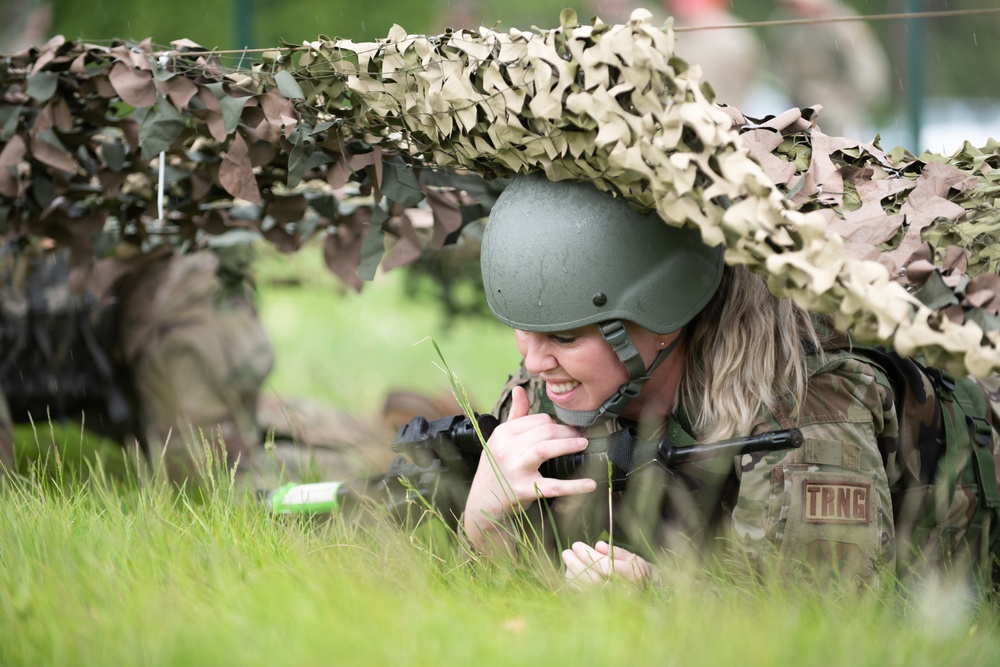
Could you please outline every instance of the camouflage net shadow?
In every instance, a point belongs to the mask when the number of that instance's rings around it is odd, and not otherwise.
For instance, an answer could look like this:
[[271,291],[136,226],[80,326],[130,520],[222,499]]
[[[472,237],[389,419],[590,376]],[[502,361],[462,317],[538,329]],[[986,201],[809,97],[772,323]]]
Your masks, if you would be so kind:
[[[627,25],[580,25],[568,9],[559,28],[547,31],[457,31],[438,36],[414,36],[395,26],[385,40],[368,44],[328,38],[268,51],[252,70],[236,70],[184,39],[162,53],[149,44],[100,46],[53,40],[43,48],[10,55],[1,71],[3,148],[0,152],[0,220],[8,237],[44,234],[72,247],[76,282],[99,292],[148,256],[258,235],[286,250],[295,249],[311,236],[322,235],[327,263],[344,281],[358,288],[377,268],[404,264],[453,238],[464,223],[481,216],[507,176],[527,172],[590,181],[664,217],[670,224],[698,226],[706,243],[727,245],[726,259],[766,275],[772,292],[834,317],[862,341],[880,341],[954,372],[984,375],[1000,369],[1000,278],[997,265],[997,146],[967,147],[953,156],[911,155],[820,133],[809,110],[796,110],[759,122],[715,104],[701,85],[699,69],[673,56],[673,31],[652,25],[649,13],[639,9]],[[168,214],[159,220],[154,192],[161,150],[166,163]],[[117,232],[114,243],[101,243],[109,227]]]

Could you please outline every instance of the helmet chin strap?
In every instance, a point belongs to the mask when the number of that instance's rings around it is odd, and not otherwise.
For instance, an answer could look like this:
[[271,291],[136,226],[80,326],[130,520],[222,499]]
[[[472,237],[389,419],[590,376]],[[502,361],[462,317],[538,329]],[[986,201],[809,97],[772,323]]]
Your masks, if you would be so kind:
[[600,331],[605,340],[612,346],[621,362],[629,372],[629,379],[595,411],[569,410],[555,405],[555,411],[558,418],[565,423],[573,426],[588,427],[620,417],[627,406],[640,392],[642,387],[649,379],[654,370],[668,358],[679,343],[681,336],[677,336],[669,346],[661,350],[647,369],[629,336],[622,320],[612,320],[598,325]]

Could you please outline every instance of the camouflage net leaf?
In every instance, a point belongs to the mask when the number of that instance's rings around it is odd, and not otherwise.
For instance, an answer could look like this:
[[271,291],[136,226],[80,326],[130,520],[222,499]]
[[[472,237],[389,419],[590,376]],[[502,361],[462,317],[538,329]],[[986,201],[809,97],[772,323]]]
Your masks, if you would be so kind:
[[[669,224],[697,226],[707,244],[725,243],[727,261],[766,274],[772,292],[829,315],[863,341],[881,341],[957,373],[984,375],[1000,369],[1000,280],[997,273],[996,145],[966,147],[954,156],[911,155],[820,133],[812,110],[793,110],[760,122],[715,104],[701,91],[700,70],[673,56],[673,31],[652,26],[649,13],[638,9],[627,25],[578,25],[574,12],[563,11],[560,29],[530,32],[462,31],[419,37],[394,26],[387,39],[370,43],[325,39],[275,50],[251,71],[228,71],[189,42],[175,42],[173,51],[154,54],[148,44],[108,48],[60,43],[13,56],[3,73],[3,149],[0,153],[0,213],[8,234],[41,233],[71,244],[82,266],[90,266],[94,240],[112,215],[138,250],[150,251],[167,231],[191,245],[240,227],[254,229],[281,247],[292,248],[320,228],[326,236],[325,253],[332,270],[353,285],[379,264],[394,266],[413,260],[431,242],[439,245],[472,216],[473,190],[452,179],[494,179],[537,170],[554,179],[582,179],[660,213]],[[172,194],[168,220],[156,218],[152,154],[165,149]],[[420,217],[434,221],[418,232]]]
[[[368,249],[368,265],[362,265],[364,240],[388,234],[396,240],[382,262],[388,267],[410,261],[424,249],[438,247],[475,212],[463,212],[461,195],[446,184],[425,185],[426,175],[402,161],[401,156],[341,131],[333,120],[311,124],[295,106],[304,102],[298,83],[286,70],[235,71],[187,40],[176,40],[169,55],[157,54],[149,41],[106,46],[69,42],[58,36],[42,47],[10,55],[0,66],[0,230],[8,240],[48,237],[71,249],[72,282],[100,296],[124,275],[166,253],[261,238],[289,252],[313,237],[321,237],[328,266],[348,285],[361,289],[360,265],[371,274],[384,249]],[[165,213],[160,216],[158,189],[162,153]]]

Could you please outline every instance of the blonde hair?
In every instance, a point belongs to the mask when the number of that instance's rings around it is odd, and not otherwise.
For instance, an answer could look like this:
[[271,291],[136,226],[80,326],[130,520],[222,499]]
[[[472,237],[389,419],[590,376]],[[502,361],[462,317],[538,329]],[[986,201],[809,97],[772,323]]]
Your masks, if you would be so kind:
[[707,306],[688,327],[686,346],[686,361],[679,391],[693,421],[694,434],[703,440],[716,441],[749,434],[763,407],[774,411],[782,401],[792,401],[795,413],[804,400],[808,378],[806,368],[807,348],[820,350],[820,343],[808,313],[787,299],[779,299],[770,293],[763,279],[746,268],[726,266],[719,289]]

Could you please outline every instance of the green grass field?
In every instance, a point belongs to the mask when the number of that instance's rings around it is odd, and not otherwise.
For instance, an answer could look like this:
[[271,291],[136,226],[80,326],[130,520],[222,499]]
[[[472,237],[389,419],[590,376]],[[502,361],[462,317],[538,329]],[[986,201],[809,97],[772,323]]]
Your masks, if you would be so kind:
[[[465,562],[447,532],[426,526],[412,536],[377,522],[363,526],[335,519],[326,522],[274,519],[253,503],[236,500],[225,477],[196,499],[156,485],[136,488],[109,443],[92,443],[78,429],[41,426],[28,435],[44,450],[54,438],[61,453],[41,457],[34,473],[2,490],[0,505],[0,665],[680,665],[1000,665],[1000,626],[995,605],[977,605],[955,588],[935,587],[903,594],[888,586],[874,592],[847,595],[788,585],[751,585],[695,572],[666,572],[664,588],[647,591],[612,588],[581,593],[566,589],[555,569],[527,570],[512,563]],[[292,265],[273,259],[261,272],[261,312],[275,342],[279,359],[267,390],[318,396],[355,411],[377,410],[387,388],[402,386],[433,392],[449,387],[432,345],[418,342],[432,335],[480,409],[488,409],[517,356],[509,332],[489,322],[470,322],[442,331],[442,314],[431,304],[411,301],[392,273],[357,295],[343,293],[305,254]],[[293,272],[303,280],[300,287],[277,287],[271,283]]]

